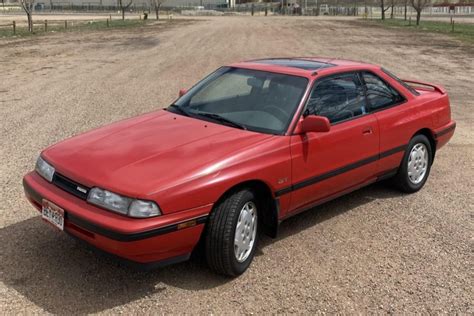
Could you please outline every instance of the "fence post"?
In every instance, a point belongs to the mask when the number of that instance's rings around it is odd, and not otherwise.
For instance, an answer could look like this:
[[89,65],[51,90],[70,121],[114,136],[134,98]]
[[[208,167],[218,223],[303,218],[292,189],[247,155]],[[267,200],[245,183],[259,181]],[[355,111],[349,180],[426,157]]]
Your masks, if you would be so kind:
[[17,34],[16,33],[16,23],[14,20],[12,23],[13,31],[13,35]]
[[268,8],[269,7],[265,6],[265,16],[269,15],[268,14]]
[[106,22],[106,26],[109,27],[109,19],[107,19]]
[[251,7],[251,15],[254,16],[254,4],[252,4]]
[[44,31],[47,32],[47,20],[44,20]]
[[411,15],[409,18],[409,26],[411,26]]
[[65,25],[65,29],[67,29],[68,25],[67,24],[67,20],[64,21]]
[[453,19],[451,24],[452,26],[452,32],[454,32],[454,26],[455,22]]

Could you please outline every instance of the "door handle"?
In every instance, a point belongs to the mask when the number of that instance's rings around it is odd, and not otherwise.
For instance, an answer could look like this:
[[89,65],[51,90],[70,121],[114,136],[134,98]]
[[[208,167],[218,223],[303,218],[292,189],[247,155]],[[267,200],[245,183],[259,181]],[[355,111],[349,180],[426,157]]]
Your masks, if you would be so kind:
[[362,134],[364,135],[368,135],[372,134],[373,130],[372,132],[372,127],[367,127],[363,129]]

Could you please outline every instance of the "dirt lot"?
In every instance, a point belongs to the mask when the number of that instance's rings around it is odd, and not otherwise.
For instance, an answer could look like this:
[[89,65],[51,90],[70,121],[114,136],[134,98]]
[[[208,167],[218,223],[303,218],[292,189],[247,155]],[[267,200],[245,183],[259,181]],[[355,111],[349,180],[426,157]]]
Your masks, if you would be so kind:
[[[410,33],[365,26],[364,22],[307,18],[268,18],[234,17],[207,19],[147,27],[142,29],[112,30],[90,33],[65,33],[26,39],[0,41],[0,138],[0,310],[9,314],[47,312],[64,314],[75,313],[209,313],[310,312],[375,313],[384,312],[473,313],[474,149],[474,47],[437,35]],[[118,266],[114,261],[95,254],[80,244],[46,226],[23,197],[21,178],[33,166],[40,149],[61,139],[104,124],[166,106],[176,97],[179,88],[186,87],[222,64],[238,60],[268,56],[302,56],[307,55],[337,56],[381,64],[403,77],[419,79],[444,84],[450,93],[454,116],[458,123],[456,134],[448,146],[438,153],[429,181],[423,190],[413,195],[402,195],[380,184],[370,186],[284,222],[278,239],[263,238],[257,255],[248,273],[234,280],[214,275],[196,260],[149,273],[139,272]]]

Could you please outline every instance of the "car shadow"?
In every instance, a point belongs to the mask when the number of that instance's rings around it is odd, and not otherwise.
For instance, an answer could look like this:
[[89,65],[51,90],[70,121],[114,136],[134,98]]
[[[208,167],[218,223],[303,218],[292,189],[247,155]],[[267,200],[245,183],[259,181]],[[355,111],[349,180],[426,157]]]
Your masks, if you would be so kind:
[[[139,271],[123,266],[111,258],[96,252],[64,234],[47,227],[38,216],[0,229],[1,259],[0,280],[8,287],[13,289],[47,312],[58,314],[94,313],[148,297],[157,292],[166,291],[168,285],[188,290],[203,290],[216,287],[232,280],[215,274],[208,269],[199,258],[183,263],[148,272]],[[285,221],[281,224],[277,241],[289,237],[315,225],[377,199],[391,198],[400,194],[382,185],[372,185],[298,215]],[[265,247],[274,243],[275,239],[263,237],[256,255],[262,254]]]
[[373,184],[350,193],[333,200],[312,208],[307,211],[297,214],[283,221],[279,226],[277,238],[273,238],[262,236],[259,242],[259,250],[257,256],[262,253],[262,249],[278,241],[299,233],[304,230],[344,213],[348,212],[354,209],[362,206],[375,200],[388,199],[401,196],[402,194],[384,181]]

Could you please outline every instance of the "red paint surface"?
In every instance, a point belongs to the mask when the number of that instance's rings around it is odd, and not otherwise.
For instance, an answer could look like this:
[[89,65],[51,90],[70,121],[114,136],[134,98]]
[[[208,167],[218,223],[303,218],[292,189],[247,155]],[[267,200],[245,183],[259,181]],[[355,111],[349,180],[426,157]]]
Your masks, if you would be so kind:
[[[140,232],[208,214],[214,204],[228,189],[247,181],[256,180],[265,184],[273,193],[322,174],[330,172],[408,143],[415,134],[423,129],[434,135],[452,125],[448,96],[442,87],[436,86],[432,89],[419,88],[420,96],[414,96],[401,85],[381,71],[378,66],[349,61],[329,60],[338,66],[318,70],[316,74],[312,71],[249,62],[233,64],[232,66],[303,76],[309,79],[308,89],[285,135],[276,136],[237,129],[160,110],[99,128],[63,141],[44,150],[42,155],[61,174],[88,187],[98,186],[128,196],[156,201],[164,215],[149,219],[131,219],[94,206],[52,185],[33,172],[25,176],[25,182],[43,197],[85,220],[108,229],[124,233]],[[321,77],[337,73],[358,70],[368,70],[378,75],[406,97],[405,103],[332,126],[329,132],[298,135],[292,133],[301,122],[300,115],[313,83]],[[375,181],[380,174],[398,167],[404,152],[394,154],[297,190],[279,196],[281,219],[290,216],[307,207]],[[89,234],[66,223],[66,228],[73,234],[104,250],[138,262],[150,262],[189,253],[200,238],[204,224],[160,236],[132,242],[118,242],[96,234]],[[435,139],[437,149],[447,143],[454,133],[454,129]]]

